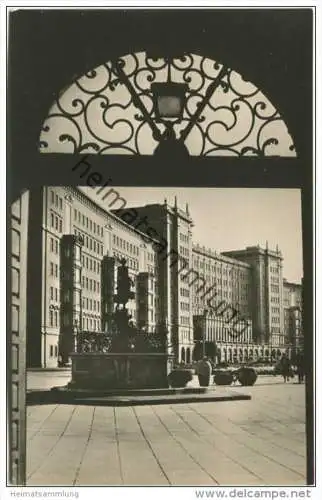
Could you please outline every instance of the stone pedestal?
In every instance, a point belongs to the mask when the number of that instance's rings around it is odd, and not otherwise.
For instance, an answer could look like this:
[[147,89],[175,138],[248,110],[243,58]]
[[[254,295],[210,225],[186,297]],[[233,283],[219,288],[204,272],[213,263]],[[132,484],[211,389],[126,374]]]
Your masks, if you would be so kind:
[[70,384],[70,388],[89,389],[112,389],[116,388],[123,389],[131,388],[136,389],[156,389],[168,387],[168,381],[167,377],[172,369],[173,363],[173,358],[164,353],[77,353],[71,354],[72,364],[72,380]]

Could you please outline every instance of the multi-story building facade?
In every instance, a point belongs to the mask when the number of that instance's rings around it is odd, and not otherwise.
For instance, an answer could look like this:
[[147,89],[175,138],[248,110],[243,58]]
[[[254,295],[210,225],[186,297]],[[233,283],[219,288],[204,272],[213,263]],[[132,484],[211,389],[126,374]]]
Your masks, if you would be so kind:
[[[248,358],[248,348],[252,343],[251,294],[251,268],[250,264],[229,257],[201,246],[197,244],[193,246],[193,269],[199,279],[193,284],[192,291],[193,298],[192,309],[195,327],[195,341],[202,344],[202,353],[209,356],[213,351],[212,344],[216,346],[217,352],[211,356],[224,361],[240,361]],[[235,328],[239,325],[239,331]]]
[[226,252],[223,254],[244,262],[250,265],[250,287],[251,291],[250,304],[250,312],[253,323],[253,339],[255,343],[269,345],[276,347],[284,346],[285,342],[284,327],[283,302],[283,269],[282,264],[283,258],[278,246],[275,251],[269,249],[267,244],[265,249],[258,246],[248,247],[244,250],[238,250]]
[[302,324],[302,287],[300,284],[292,283],[284,279],[283,282],[283,297],[284,317],[284,321],[285,343],[289,349],[291,356],[295,357],[298,351],[304,348],[304,340]]
[[175,199],[174,206],[169,205],[166,200],[161,204],[154,204],[128,209],[121,209],[114,211],[121,219],[129,221],[134,228],[138,227],[148,235],[159,241],[157,253],[161,314],[176,358],[181,361],[191,360],[194,346],[192,308],[192,292],[186,271],[192,268],[192,229],[193,225],[188,206],[183,210],[178,207]]
[[[28,289],[27,360],[29,367],[46,366],[57,366],[62,338],[69,338],[67,345],[71,348],[71,342],[79,330],[98,332],[105,328],[108,316],[112,311],[116,280],[116,269],[122,257],[126,259],[130,276],[133,281],[133,291],[137,292],[135,298],[129,302],[128,307],[135,325],[139,320],[140,326],[152,332],[158,320],[158,304],[156,280],[157,274],[157,259],[153,241],[147,241],[143,234],[112,214],[102,209],[81,191],[75,188],[63,187],[44,187],[30,191],[29,215]],[[146,293],[137,284],[143,280],[146,284]]]
[[29,204],[28,251],[27,338],[27,361],[29,366],[57,366],[59,356],[65,362],[79,331],[109,331],[115,306],[117,267],[124,258],[133,284],[134,297],[127,305],[133,323],[141,330],[152,332],[160,330],[167,333],[168,346],[178,361],[190,362],[208,351],[212,344],[218,351],[211,356],[230,362],[271,357],[273,350],[277,354],[284,349],[289,333],[284,323],[283,295],[282,252],[256,247],[250,247],[221,254],[192,243],[193,222],[187,205],[185,211],[166,201],[162,203],[107,211],[77,188],[65,187],[44,187],[30,191]]

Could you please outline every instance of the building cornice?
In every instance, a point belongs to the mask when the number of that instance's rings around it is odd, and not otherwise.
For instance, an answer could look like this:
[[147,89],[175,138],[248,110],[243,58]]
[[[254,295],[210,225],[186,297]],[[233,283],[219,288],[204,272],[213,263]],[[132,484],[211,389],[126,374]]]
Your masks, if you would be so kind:
[[[106,218],[105,225],[110,223],[114,223],[118,224],[123,228],[130,232],[138,235],[142,238],[147,238],[147,235],[135,228],[118,217],[111,211],[106,210],[101,207],[96,203],[80,189],[76,187],[66,186],[65,185],[65,189],[75,198],[82,203],[86,205],[89,209],[94,210],[97,214],[102,216]],[[151,244],[155,243],[156,244],[160,242],[155,239],[149,238],[151,240]],[[148,245],[150,242],[147,242]]]
[[193,244],[192,251],[194,254],[201,255],[208,258],[211,258],[218,261],[229,264],[236,265],[237,265],[243,268],[248,269],[252,266],[249,264],[243,261],[229,257],[222,253],[216,253],[218,252],[212,250],[205,247],[203,247],[198,244]]

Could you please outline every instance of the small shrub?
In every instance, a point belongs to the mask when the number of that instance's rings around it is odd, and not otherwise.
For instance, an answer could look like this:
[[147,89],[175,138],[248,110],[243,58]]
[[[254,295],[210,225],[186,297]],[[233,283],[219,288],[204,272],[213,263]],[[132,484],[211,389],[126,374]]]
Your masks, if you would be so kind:
[[219,370],[221,371],[216,371],[214,374],[214,383],[217,385],[231,385],[233,381],[233,375],[231,371],[223,371]]
[[176,388],[185,387],[188,382],[192,380],[193,377],[192,372],[190,369],[174,369],[168,376],[168,380],[171,387]]
[[241,385],[246,386],[250,386],[254,385],[257,379],[257,375],[256,371],[252,368],[248,367],[244,367],[239,369],[237,374],[237,378]]

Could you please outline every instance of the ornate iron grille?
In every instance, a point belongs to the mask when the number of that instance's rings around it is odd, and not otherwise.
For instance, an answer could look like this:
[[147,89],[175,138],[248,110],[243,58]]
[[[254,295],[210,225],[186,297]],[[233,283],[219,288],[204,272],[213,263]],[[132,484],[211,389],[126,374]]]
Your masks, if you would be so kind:
[[[103,332],[94,332],[82,331],[77,334],[76,352],[81,353],[91,353],[95,352],[104,353],[113,352],[113,340],[117,339],[117,334],[110,334]],[[145,353],[150,352],[162,353],[166,352],[166,339],[164,335],[153,332],[150,333],[142,332],[135,330],[135,335],[129,339],[129,352]]]
[[[191,156],[296,156],[295,148],[283,118],[263,93],[253,84],[244,80],[241,75],[220,63],[198,55],[187,54],[179,58],[154,58],[143,52],[123,56],[117,60],[105,63],[76,80],[58,96],[51,108],[41,130],[39,147],[42,152],[151,155],[159,144],[171,133],[178,143],[183,143]],[[165,82],[170,79],[172,83],[186,84],[187,88],[184,102],[182,119],[175,121],[161,120],[155,110],[152,84]]]

